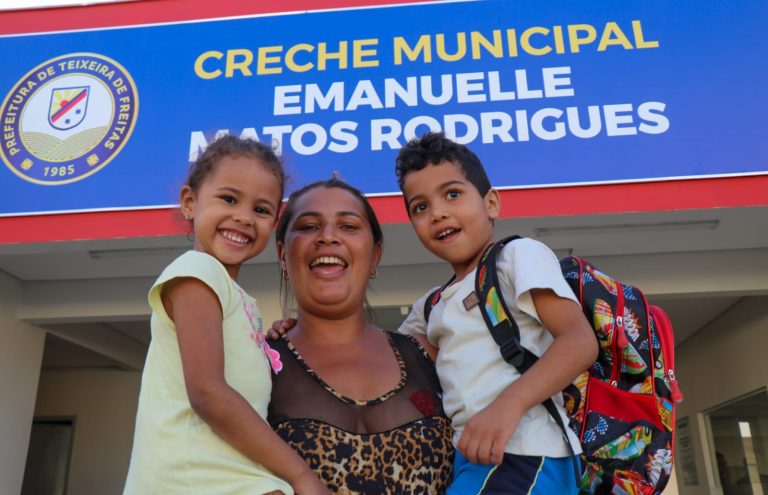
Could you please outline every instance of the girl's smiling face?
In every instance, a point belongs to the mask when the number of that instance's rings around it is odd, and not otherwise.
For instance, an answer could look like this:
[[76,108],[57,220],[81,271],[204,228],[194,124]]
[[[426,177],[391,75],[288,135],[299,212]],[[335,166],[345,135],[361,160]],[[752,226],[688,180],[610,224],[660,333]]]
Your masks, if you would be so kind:
[[316,314],[344,316],[363,310],[368,279],[374,274],[381,256],[381,244],[373,240],[372,228],[362,204],[352,193],[340,188],[317,187],[308,191],[297,199],[293,209],[293,217],[288,224],[284,242],[277,245],[282,268],[287,272],[299,310]]
[[219,160],[214,169],[195,192],[186,185],[181,192],[181,208],[185,216],[192,218],[195,241],[194,248],[213,256],[223,264],[232,278],[236,280],[241,264],[263,251],[269,239],[280,204],[280,179],[256,158],[243,156],[225,156]]

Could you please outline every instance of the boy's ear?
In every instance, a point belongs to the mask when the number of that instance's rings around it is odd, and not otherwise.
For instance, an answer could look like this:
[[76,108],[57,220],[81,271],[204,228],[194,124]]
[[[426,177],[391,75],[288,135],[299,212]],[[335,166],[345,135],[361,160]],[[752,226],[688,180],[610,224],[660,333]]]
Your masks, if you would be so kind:
[[193,214],[195,202],[195,194],[189,186],[186,185],[181,188],[180,194],[180,208],[182,213],[185,218],[190,219]]
[[491,188],[486,194],[485,198],[484,198],[489,219],[494,220],[499,217],[501,205],[501,200],[499,192],[495,189]]

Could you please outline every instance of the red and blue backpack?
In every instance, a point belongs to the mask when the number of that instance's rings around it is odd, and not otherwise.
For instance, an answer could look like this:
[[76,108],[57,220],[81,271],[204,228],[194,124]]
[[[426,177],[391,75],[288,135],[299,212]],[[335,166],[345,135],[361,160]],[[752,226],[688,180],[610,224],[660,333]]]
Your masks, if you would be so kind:
[[[669,319],[662,309],[648,304],[644,294],[637,288],[617,281],[599,271],[587,261],[572,256],[560,260],[563,276],[579,300],[586,318],[591,324],[600,347],[597,361],[562,392],[570,424],[564,425],[551,399],[543,403],[566,437],[565,427],[570,427],[579,437],[583,451],[580,470],[576,472],[581,494],[660,495],[671,475],[674,445],[675,404],[683,400],[674,373],[674,347],[673,332]],[[475,291],[483,317],[505,360],[523,373],[539,359],[520,345],[519,330],[504,300],[496,271],[496,259],[503,246],[520,237],[512,236],[492,244],[480,259],[476,273]],[[426,298],[424,313],[427,321],[432,308],[439,300],[444,285]]]

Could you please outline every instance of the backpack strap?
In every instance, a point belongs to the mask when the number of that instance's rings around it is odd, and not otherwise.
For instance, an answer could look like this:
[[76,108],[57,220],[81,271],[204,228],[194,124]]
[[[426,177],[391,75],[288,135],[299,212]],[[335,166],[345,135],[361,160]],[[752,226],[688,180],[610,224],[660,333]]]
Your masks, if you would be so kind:
[[[475,281],[475,290],[478,300],[478,307],[493,338],[500,347],[500,352],[504,360],[516,368],[521,375],[531,368],[539,358],[530,351],[520,345],[520,334],[519,329],[508,308],[503,296],[502,289],[499,283],[496,267],[498,254],[506,244],[521,237],[515,235],[503,239],[488,247],[478,263]],[[552,399],[548,398],[542,404],[559,427],[561,431],[574,464],[574,472],[579,487],[581,476],[574,451],[567,433],[566,427]]]
[[514,319],[509,316],[510,312],[503,297],[497,274],[496,265],[498,254],[506,244],[521,237],[512,235],[489,246],[479,260],[475,280],[475,290],[481,314],[493,338],[500,347],[500,352],[504,360],[516,368],[521,374],[534,364],[538,357],[520,345],[520,338],[519,329]]
[[439,301],[442,293],[446,287],[452,283],[455,278],[454,274],[446,283],[437,289],[436,289],[425,299],[423,311],[424,315],[425,322],[429,322],[429,317],[433,308]]

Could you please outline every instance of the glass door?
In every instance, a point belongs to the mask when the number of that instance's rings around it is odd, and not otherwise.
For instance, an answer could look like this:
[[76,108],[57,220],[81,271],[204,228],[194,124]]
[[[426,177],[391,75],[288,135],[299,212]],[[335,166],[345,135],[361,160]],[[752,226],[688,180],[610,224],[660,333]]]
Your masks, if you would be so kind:
[[714,443],[716,470],[724,495],[768,495],[768,457],[765,452],[768,445],[768,394],[765,389],[759,392],[725,405],[710,412],[708,417]]

